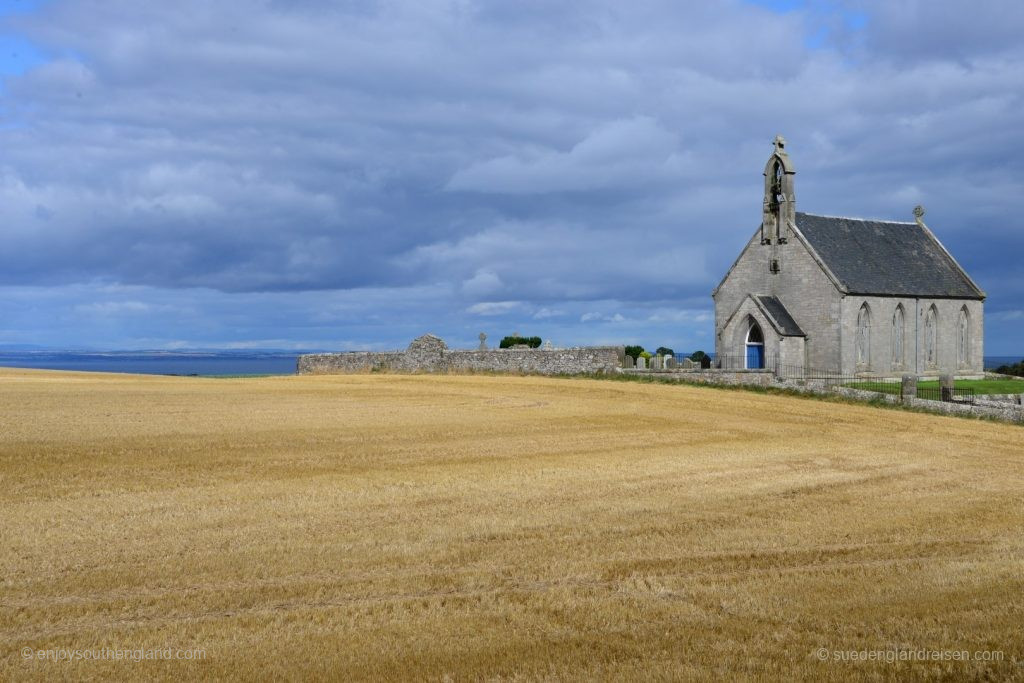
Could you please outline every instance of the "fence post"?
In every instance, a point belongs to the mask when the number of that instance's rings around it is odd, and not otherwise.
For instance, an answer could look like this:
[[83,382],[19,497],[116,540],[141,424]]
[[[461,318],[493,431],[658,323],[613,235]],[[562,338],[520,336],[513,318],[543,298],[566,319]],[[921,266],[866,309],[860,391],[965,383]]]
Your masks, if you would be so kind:
[[954,394],[953,390],[954,388],[954,378],[952,374],[944,374],[940,376],[941,398],[943,402],[952,402]]
[[905,403],[910,399],[916,398],[917,394],[917,375],[906,374],[902,376],[901,391],[901,401]]

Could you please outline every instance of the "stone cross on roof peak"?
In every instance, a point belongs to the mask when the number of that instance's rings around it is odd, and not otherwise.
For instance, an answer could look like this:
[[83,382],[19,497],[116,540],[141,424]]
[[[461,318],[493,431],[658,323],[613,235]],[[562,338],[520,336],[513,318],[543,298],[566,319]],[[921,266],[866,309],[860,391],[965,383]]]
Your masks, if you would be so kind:
[[784,152],[786,141],[783,136],[779,133],[774,139],[773,143],[776,151],[780,152]]

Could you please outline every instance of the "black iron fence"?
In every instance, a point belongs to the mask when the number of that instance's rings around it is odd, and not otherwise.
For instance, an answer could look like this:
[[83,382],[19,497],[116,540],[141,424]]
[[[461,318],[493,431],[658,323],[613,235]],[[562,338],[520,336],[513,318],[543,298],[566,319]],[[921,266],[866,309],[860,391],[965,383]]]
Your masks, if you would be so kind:
[[804,368],[800,366],[781,366],[776,374],[780,378],[799,385],[814,386],[831,389],[846,388],[886,394],[899,395],[901,388],[901,380],[897,378],[869,378],[850,375],[844,375],[838,372],[825,370]]
[[755,355],[722,355],[713,357],[710,362],[709,368],[727,370],[752,370],[759,369],[776,371],[778,367],[778,358],[773,354]]
[[[838,370],[809,368],[802,365],[781,364],[777,356],[773,355],[747,354],[749,355],[724,355],[705,358],[701,365],[704,368],[724,370],[760,370],[771,371],[777,378],[809,386],[815,385],[826,388],[846,388],[900,396],[903,380],[894,377],[886,378],[876,378],[844,374]],[[975,404],[975,392],[973,388],[963,387],[946,388],[919,385],[917,389],[917,397],[922,399],[967,404]]]
[[975,392],[973,388],[967,387],[932,387],[934,386],[923,387],[919,385],[917,389],[917,397],[922,399],[974,405],[975,401]]

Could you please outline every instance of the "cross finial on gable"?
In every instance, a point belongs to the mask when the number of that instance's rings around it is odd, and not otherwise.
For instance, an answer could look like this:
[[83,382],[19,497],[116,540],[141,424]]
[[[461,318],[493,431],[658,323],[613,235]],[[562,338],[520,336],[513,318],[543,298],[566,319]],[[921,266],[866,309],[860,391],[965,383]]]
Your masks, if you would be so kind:
[[773,143],[775,148],[777,152],[783,152],[785,147],[786,142],[782,135],[780,134],[775,137]]
[[918,205],[914,207],[913,212],[914,218],[918,225],[924,226],[923,218],[925,214],[925,210],[922,205]]

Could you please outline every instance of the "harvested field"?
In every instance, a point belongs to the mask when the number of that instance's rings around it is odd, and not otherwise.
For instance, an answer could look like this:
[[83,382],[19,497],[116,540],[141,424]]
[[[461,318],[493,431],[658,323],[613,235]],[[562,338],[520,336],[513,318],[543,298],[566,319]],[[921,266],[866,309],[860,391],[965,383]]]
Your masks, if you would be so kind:
[[[757,679],[1024,678],[1024,432],[1016,426],[713,388],[529,377],[368,375],[225,379],[124,376],[0,369],[0,679],[336,678],[341,679]],[[51,661],[38,650],[203,649],[201,661]],[[968,652],[971,661],[836,661],[839,651]]]

